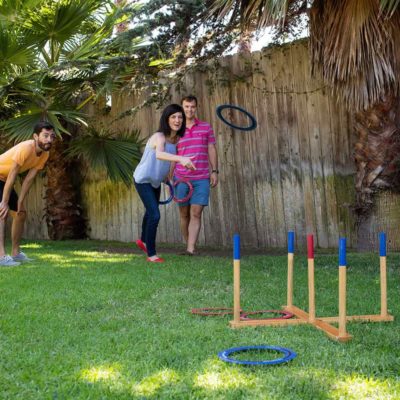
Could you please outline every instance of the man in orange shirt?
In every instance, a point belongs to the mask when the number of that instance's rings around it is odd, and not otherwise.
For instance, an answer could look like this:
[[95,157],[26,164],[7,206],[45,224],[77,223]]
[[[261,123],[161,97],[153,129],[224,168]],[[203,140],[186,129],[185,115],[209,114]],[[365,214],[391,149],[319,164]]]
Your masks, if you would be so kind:
[[[43,169],[48,158],[51,146],[56,137],[53,126],[46,122],[40,122],[34,126],[33,139],[22,142],[0,155],[0,196],[1,200],[0,205],[0,266],[18,266],[22,261],[31,261],[24,253],[20,251],[20,241],[23,232],[26,215],[24,203],[25,198],[39,170]],[[11,256],[6,254],[4,245],[5,237],[5,229],[6,219],[9,211],[13,218],[12,229],[12,251]],[[19,198],[13,187],[17,176],[26,171],[28,172],[22,184]]]

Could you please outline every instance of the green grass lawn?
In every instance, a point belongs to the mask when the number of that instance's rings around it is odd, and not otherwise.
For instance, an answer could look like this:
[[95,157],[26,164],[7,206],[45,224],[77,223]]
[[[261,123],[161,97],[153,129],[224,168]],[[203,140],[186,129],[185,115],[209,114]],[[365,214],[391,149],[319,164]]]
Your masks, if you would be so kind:
[[[232,330],[227,326],[231,316],[203,317],[190,314],[191,307],[232,307],[232,260],[228,257],[188,257],[166,254],[167,264],[149,265],[141,254],[117,254],[98,250],[103,243],[90,241],[68,242],[42,242],[24,244],[23,250],[36,261],[19,267],[0,269],[0,399],[256,399],[400,399],[400,301],[400,254],[388,255],[388,308],[395,317],[394,323],[348,323],[348,331],[354,338],[350,343],[342,344],[331,341],[324,333],[306,325],[275,328],[263,327]],[[283,256],[247,256],[242,258],[242,309],[249,311],[280,308],[286,301],[287,258]],[[379,256],[372,254],[348,254],[348,315],[379,313]],[[232,347],[261,344],[288,347],[299,355],[290,363],[273,366],[246,367],[221,362],[217,356],[218,351]],[[336,255],[316,255],[316,309],[319,316],[337,315],[338,286],[337,259]],[[295,256],[295,305],[307,309],[307,263],[304,256]],[[264,354],[270,359],[276,354]]]

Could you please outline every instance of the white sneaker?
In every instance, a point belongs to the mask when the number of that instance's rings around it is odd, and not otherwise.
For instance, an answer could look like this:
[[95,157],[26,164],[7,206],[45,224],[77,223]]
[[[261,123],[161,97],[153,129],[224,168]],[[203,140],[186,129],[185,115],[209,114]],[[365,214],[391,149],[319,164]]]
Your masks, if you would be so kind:
[[12,259],[16,262],[27,262],[32,261],[34,260],[26,256],[26,254],[22,252],[19,252],[17,255],[12,257]]
[[8,266],[10,267],[15,266],[19,266],[20,264],[20,262],[18,262],[14,261],[13,257],[12,257],[8,255],[3,255],[5,256],[0,257],[0,266]]

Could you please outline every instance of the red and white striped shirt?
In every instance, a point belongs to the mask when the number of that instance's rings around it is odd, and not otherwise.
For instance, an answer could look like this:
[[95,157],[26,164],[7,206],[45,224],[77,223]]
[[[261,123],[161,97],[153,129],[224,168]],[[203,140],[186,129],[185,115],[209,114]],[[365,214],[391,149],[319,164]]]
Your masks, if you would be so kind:
[[209,179],[209,168],[208,145],[216,143],[213,130],[209,123],[195,119],[194,125],[190,128],[186,128],[184,136],[180,138],[177,144],[177,154],[181,156],[187,156],[185,157],[196,156],[192,161],[196,168],[194,171],[187,169],[178,163],[176,164],[174,174],[177,178],[183,178],[192,180]]

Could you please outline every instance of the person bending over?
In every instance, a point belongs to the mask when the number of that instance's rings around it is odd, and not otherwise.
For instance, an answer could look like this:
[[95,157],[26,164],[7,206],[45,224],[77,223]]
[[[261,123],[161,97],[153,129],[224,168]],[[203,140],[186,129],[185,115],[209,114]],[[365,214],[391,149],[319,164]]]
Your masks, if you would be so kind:
[[[0,266],[17,266],[22,262],[31,260],[24,253],[20,251],[20,241],[23,233],[26,216],[26,209],[24,203],[27,194],[39,170],[43,169],[49,156],[49,151],[56,137],[53,126],[47,122],[38,122],[33,129],[33,139],[21,142],[4,153],[0,155],[0,194],[1,198],[0,209]],[[6,254],[5,247],[5,230],[6,220],[9,212],[13,218],[11,235],[12,241],[12,247],[11,256]],[[14,188],[15,182],[18,175],[28,171],[23,181],[19,197]]]

